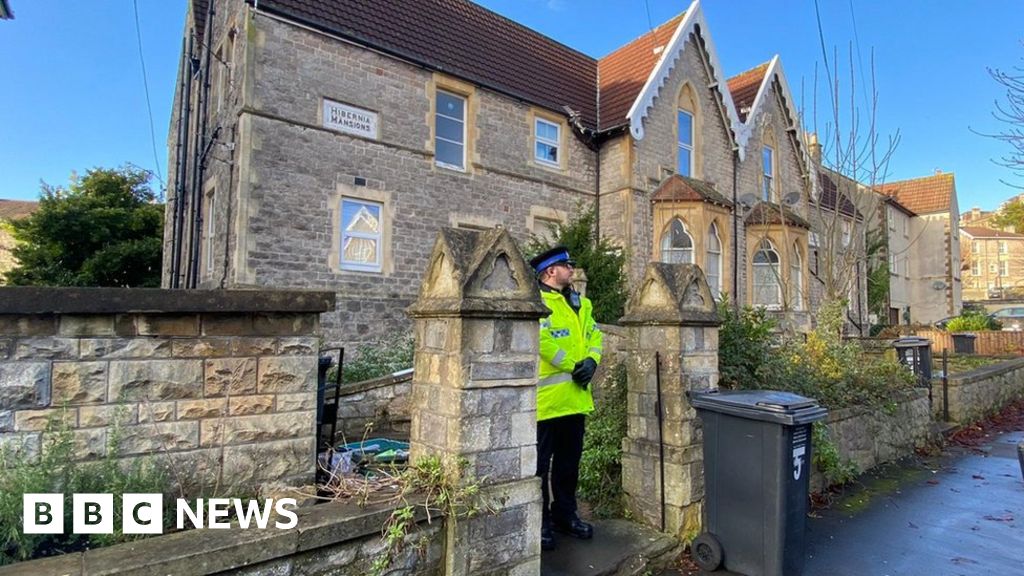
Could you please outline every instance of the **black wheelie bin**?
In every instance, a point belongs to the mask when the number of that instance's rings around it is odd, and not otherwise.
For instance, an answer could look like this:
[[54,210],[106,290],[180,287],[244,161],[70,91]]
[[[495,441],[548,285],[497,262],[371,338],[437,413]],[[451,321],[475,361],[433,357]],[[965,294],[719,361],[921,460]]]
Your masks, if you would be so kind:
[[809,482],[811,470],[811,424],[827,416],[827,411],[814,400],[786,392],[757,390],[753,391],[718,391],[690,394],[690,401],[703,422],[703,445],[705,480],[705,531],[692,542],[693,558],[703,570],[713,571],[723,565],[727,570],[750,576],[800,576],[804,564]]

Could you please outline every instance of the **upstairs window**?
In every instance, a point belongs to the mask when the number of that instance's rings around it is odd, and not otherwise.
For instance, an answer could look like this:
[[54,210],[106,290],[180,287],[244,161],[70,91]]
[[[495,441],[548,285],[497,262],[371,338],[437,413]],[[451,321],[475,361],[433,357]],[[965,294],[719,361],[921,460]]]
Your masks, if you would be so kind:
[[713,296],[716,300],[720,297],[722,288],[722,247],[717,225],[712,223],[708,232],[706,244],[705,275]]
[[382,221],[383,205],[379,203],[347,198],[342,198],[341,203],[341,269],[348,270],[370,272],[380,272],[382,268]]
[[435,131],[435,161],[437,165],[458,170],[465,170],[465,146],[466,98],[439,89],[436,93]]
[[557,124],[539,118],[535,120],[535,160],[543,164],[555,167],[560,167],[560,133],[561,127]]
[[669,263],[693,263],[693,245],[692,238],[687,231],[682,221],[678,218],[674,218],[667,229],[662,236],[661,243],[662,262]]
[[803,263],[799,244],[794,243],[792,250],[792,255],[790,261],[790,277],[792,300],[793,308],[797,310],[803,309],[803,277],[802,273]]
[[1006,254],[1008,253],[1008,249],[1007,242],[1005,241],[999,241],[998,244],[998,253],[1001,254]]
[[980,242],[976,240],[971,241],[971,245],[972,253],[974,254],[979,254],[980,252]]
[[760,243],[757,251],[753,256],[752,264],[753,302],[754,306],[765,306],[771,308],[779,307],[781,300],[780,265],[779,255],[771,242],[766,239]]
[[762,194],[762,199],[767,202],[770,202],[774,196],[774,152],[772,147],[768,146],[763,146],[762,163],[763,171],[762,180],[763,185]]
[[693,127],[694,127],[693,116],[690,112],[680,109],[677,114],[678,130],[677,157],[677,170],[680,175],[687,176],[692,176],[693,172],[694,140]]
[[1009,261],[1003,261],[1000,263],[1001,267],[1000,275],[1004,277],[1008,277],[1010,275],[1009,270]]

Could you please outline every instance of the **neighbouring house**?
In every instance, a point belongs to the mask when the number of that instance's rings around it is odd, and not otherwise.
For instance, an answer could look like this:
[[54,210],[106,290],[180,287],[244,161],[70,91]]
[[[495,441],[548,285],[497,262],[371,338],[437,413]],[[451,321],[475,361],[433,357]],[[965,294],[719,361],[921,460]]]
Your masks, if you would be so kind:
[[1013,295],[1017,297],[1024,296],[1024,234],[974,226],[965,226],[960,228],[963,268],[965,272],[963,298],[972,301],[1004,298]]
[[[908,272],[909,308],[903,315],[912,323],[932,323],[946,317],[959,314],[962,308],[961,255],[959,227],[959,213],[954,174],[938,172],[931,176],[887,183],[876,187],[877,191],[891,198],[914,215],[910,220],[910,228],[905,234]],[[905,233],[890,233],[891,238]],[[887,214],[894,214],[899,210],[888,210]],[[892,253],[898,258],[899,254],[895,249]]]
[[4,274],[15,267],[17,262],[12,252],[16,242],[9,229],[9,222],[29,216],[38,209],[38,202],[17,200],[0,199],[0,285],[4,285]]
[[699,4],[602,58],[590,57],[466,0],[396,1],[337,0],[312,6],[302,0],[193,0],[190,4],[169,140],[171,170],[165,231],[164,285],[171,288],[264,287],[327,289],[338,292],[337,312],[322,321],[331,342],[365,342],[408,327],[404,310],[416,296],[435,236],[441,227],[485,228],[502,225],[520,240],[544,234],[582,208],[596,210],[600,235],[622,245],[634,283],[650,260],[698,263],[716,295],[727,293],[737,302],[765,306],[797,328],[809,328],[824,293],[812,253],[819,180],[799,136],[803,133],[779,58],[727,79]]
[[888,264],[889,284],[886,321],[891,325],[907,324],[911,322],[911,259],[920,244],[911,241],[911,232],[916,214],[901,204],[892,196],[881,195],[880,210],[882,214],[880,227],[884,227],[886,254]]

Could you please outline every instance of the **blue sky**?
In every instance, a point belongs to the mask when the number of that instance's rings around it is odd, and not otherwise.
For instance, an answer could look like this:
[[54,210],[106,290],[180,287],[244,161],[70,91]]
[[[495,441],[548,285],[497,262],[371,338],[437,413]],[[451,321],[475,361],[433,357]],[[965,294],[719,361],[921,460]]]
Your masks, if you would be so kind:
[[[67,1],[63,0],[10,0],[16,19],[0,22],[0,54],[4,54],[3,99],[0,108],[0,198],[34,199],[41,182],[64,185],[72,171],[133,164],[167,176],[167,136],[186,5],[185,0],[136,0],[155,127],[158,163],[153,154],[132,0]],[[1018,0],[986,0],[970,3],[941,0],[819,0],[826,47],[839,49],[843,76],[848,76],[850,43],[866,78],[870,53],[874,50],[879,132],[884,136],[900,130],[902,140],[890,166],[889,180],[929,175],[937,169],[955,173],[961,211],[976,205],[989,210],[1017,192],[999,182],[1013,176],[990,160],[1010,151],[1001,143],[975,135],[968,128],[991,132],[1000,128],[991,116],[994,101],[1004,96],[985,68],[1024,65],[1024,4]],[[808,109],[816,61],[821,69],[822,56],[813,0],[704,0],[703,8],[725,72],[731,76],[780,54],[795,98]],[[594,57],[600,57],[686,9],[690,2],[674,0],[484,0],[481,4]],[[854,100],[864,109],[866,96],[858,91]]]

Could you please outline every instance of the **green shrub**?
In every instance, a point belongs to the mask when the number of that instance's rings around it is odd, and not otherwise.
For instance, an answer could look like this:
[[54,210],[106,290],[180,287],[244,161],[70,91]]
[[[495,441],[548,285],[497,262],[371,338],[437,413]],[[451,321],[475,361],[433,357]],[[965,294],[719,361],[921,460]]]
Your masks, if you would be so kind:
[[604,381],[605,391],[594,411],[587,419],[583,453],[580,464],[579,495],[590,504],[595,514],[601,517],[621,517],[623,510],[621,473],[622,440],[626,435],[626,372],[624,364],[616,364]]
[[971,311],[963,313],[959,316],[952,319],[947,323],[946,328],[947,332],[981,331],[986,330],[998,330],[1002,328],[999,322],[982,313]]
[[[54,418],[48,423],[45,447],[38,457],[4,446],[0,451],[0,565],[36,558],[83,550],[142,538],[142,535],[126,535],[120,532],[121,522],[120,496],[125,493],[170,493],[170,484],[165,474],[149,459],[139,458],[131,462],[119,462],[116,457],[122,436],[120,425],[116,423],[108,429],[108,439],[104,458],[90,463],[77,461],[75,437],[64,418]],[[114,533],[90,535],[60,534],[24,534],[22,530],[22,496],[27,493],[61,493],[65,495],[64,511],[66,531],[72,524],[72,493],[114,493],[115,497]],[[170,527],[173,519],[169,498],[165,498],[166,508],[164,512],[165,528]]]
[[[411,334],[391,334],[378,342],[359,346],[353,358],[346,357],[343,369],[343,382],[352,383],[373,379],[413,367],[414,340]],[[333,381],[335,374],[333,368],[328,376],[328,381]]]
[[542,253],[557,244],[565,245],[578,267],[584,270],[587,276],[587,297],[593,302],[593,316],[598,323],[615,323],[622,317],[627,296],[626,279],[624,270],[625,256],[621,249],[603,237],[596,242],[596,215],[594,209],[580,209],[577,215],[566,224],[555,226],[553,231],[557,240],[554,244],[538,236],[532,236],[524,251],[527,258]]

